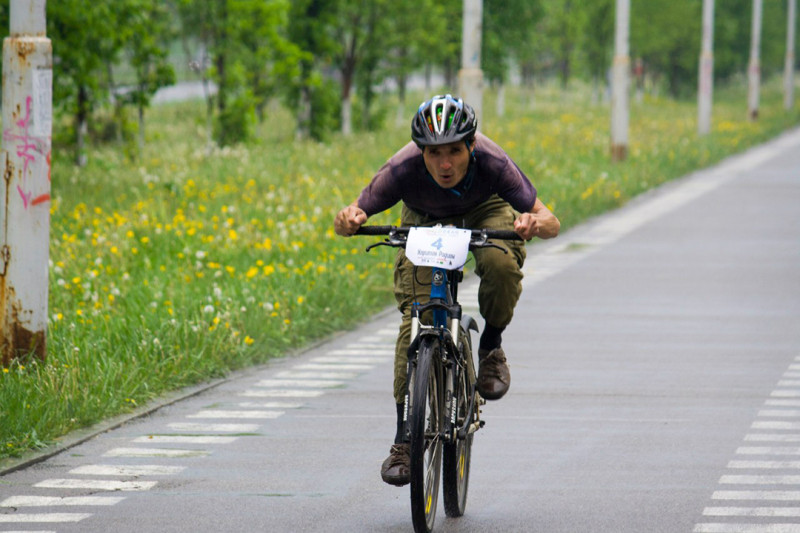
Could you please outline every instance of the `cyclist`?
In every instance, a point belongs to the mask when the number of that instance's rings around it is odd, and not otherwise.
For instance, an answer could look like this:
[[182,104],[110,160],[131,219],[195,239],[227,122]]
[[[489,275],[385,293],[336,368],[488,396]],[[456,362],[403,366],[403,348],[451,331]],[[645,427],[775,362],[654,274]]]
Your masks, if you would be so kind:
[[[385,163],[352,204],[342,209],[334,218],[335,233],[349,237],[373,215],[383,211],[402,201],[401,226],[453,225],[464,228],[512,229],[525,240],[537,237],[545,239],[556,237],[561,223],[537,196],[537,191],[522,171],[498,145],[477,130],[477,119],[473,109],[461,99],[448,94],[436,96],[422,103],[412,120],[412,140]],[[487,400],[500,399],[510,386],[510,371],[501,344],[503,331],[510,322],[521,291],[522,267],[526,255],[524,245],[518,241],[505,241],[504,245],[511,253],[489,248],[474,251],[475,270],[480,279],[478,298],[480,311],[486,323],[479,344],[478,392]],[[389,456],[382,464],[382,480],[400,487],[410,482],[409,444],[402,441],[402,421],[412,302],[426,299],[425,283],[430,283],[430,269],[420,269],[415,277],[413,266],[400,248],[395,262],[394,291],[399,309],[403,315],[396,347],[394,370],[394,394],[397,412],[397,432]]]

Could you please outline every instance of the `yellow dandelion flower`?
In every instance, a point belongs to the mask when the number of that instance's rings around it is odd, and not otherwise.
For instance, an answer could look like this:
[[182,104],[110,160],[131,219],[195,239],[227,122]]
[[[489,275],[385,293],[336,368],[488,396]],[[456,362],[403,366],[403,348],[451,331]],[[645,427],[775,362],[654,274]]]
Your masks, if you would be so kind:
[[256,276],[260,270],[256,267],[252,267],[247,271],[246,276],[248,278],[252,278]]

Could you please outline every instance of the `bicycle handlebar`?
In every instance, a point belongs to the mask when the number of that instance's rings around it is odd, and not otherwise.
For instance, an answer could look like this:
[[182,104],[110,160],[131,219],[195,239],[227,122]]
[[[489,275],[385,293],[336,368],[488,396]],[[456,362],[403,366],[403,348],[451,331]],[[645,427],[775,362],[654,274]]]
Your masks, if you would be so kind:
[[[522,237],[515,232],[511,230],[479,229],[471,229],[473,239],[478,238],[509,240],[516,240],[523,241]],[[361,226],[355,233],[355,235],[388,235],[393,234],[407,235],[411,227],[387,226]]]

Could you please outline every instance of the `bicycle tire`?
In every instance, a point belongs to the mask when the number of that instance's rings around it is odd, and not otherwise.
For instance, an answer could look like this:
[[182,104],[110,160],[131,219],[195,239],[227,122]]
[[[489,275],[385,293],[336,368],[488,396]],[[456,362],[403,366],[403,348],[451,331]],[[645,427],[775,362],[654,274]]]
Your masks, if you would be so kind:
[[[455,438],[455,442],[445,442],[443,448],[443,498],[446,515],[450,517],[459,517],[463,515],[466,508],[469,480],[473,433],[467,433],[464,439]],[[456,419],[457,428],[463,425],[469,412],[470,395],[475,378],[470,363],[472,359],[471,343],[469,333],[461,328],[459,348],[468,364],[467,368],[462,369],[454,385],[453,395],[457,402]]]
[[439,483],[441,477],[443,412],[444,406],[440,376],[441,367],[438,361],[440,350],[439,340],[434,337],[426,337],[420,342],[416,364],[412,371],[410,382],[410,433],[411,485],[410,489],[412,518],[413,525],[416,533],[432,533],[438,502]]

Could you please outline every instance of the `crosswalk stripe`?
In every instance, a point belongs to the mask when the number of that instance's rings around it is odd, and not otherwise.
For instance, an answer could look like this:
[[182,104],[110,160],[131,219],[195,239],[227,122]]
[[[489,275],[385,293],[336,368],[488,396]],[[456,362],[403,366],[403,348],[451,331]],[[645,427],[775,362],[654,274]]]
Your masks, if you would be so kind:
[[69,474],[84,475],[115,476],[140,476],[163,475],[174,475],[183,471],[186,467],[180,466],[152,465],[85,465],[69,470]]
[[125,499],[123,497],[101,496],[58,497],[38,496],[12,496],[0,502],[0,507],[28,507],[51,506],[111,506]]
[[277,418],[285,413],[282,411],[260,411],[222,410],[204,410],[187,416],[187,418],[214,418],[223,419],[227,418],[250,419],[272,419]]
[[140,436],[132,441],[136,443],[145,443],[162,444],[166,443],[183,444],[227,444],[236,441],[239,437],[231,436],[188,436],[166,435],[153,435],[149,436]]
[[271,390],[267,389],[255,390],[250,389],[239,394],[240,396],[251,397],[274,398],[312,398],[322,396],[325,391],[317,390],[285,390],[277,389]]
[[796,430],[800,429],[800,423],[793,422],[775,421],[755,421],[751,426],[752,429],[779,429]]
[[302,403],[279,402],[271,401],[264,402],[242,402],[237,404],[238,407],[261,409],[297,409],[303,407]]
[[275,377],[279,379],[291,379],[296,380],[300,379],[317,380],[329,379],[332,380],[345,380],[357,378],[358,374],[354,372],[332,372],[318,371],[314,372],[308,371],[285,371],[277,374]]
[[376,356],[380,355],[387,356],[393,356],[395,352],[394,348],[372,349],[364,349],[347,348],[343,349],[330,350],[327,354],[334,355],[356,356],[358,355],[369,356]]
[[794,485],[800,483],[800,475],[723,475],[718,482],[721,484],[765,484],[774,485],[789,484]]
[[86,489],[116,491],[139,491],[148,490],[154,487],[158,483],[155,481],[129,481],[107,480],[77,479],[48,479],[34,485],[34,487],[41,488],[74,489]]
[[332,370],[336,371],[341,370],[350,370],[354,371],[365,370],[369,370],[375,368],[373,364],[359,364],[315,363],[299,364],[294,368],[298,370],[315,370],[328,371]]
[[694,533],[800,533],[800,524],[747,524],[725,523],[703,523],[695,525]]
[[341,381],[325,380],[283,379],[265,379],[257,382],[255,386],[269,388],[288,388],[297,387],[302,388],[306,387],[311,388],[328,388],[339,387],[345,384]]
[[707,507],[702,513],[706,516],[741,516],[764,517],[800,517],[800,508],[796,507]]
[[715,491],[712,495],[712,499],[719,500],[765,500],[788,501],[800,501],[800,491],[778,491],[771,490],[767,491]]
[[745,441],[760,442],[800,442],[800,434],[747,434],[744,439]]
[[741,447],[736,450],[736,454],[745,455],[800,455],[800,447]]
[[375,364],[387,361],[389,359],[384,357],[350,356],[339,356],[329,355],[327,356],[319,356],[311,359],[312,362],[321,363],[343,363],[347,364],[354,363],[373,363]]
[[209,452],[202,450],[171,449],[167,448],[126,448],[122,447],[110,450],[103,454],[104,457],[171,457],[175,458],[184,457],[196,457],[208,455]]
[[45,523],[68,522],[78,522],[92,516],[90,513],[49,513],[27,514],[18,514],[0,514],[0,523]]
[[182,423],[172,423],[168,424],[169,428],[176,431],[199,432],[234,432],[243,433],[256,431],[261,427],[257,424],[253,424],[199,423],[192,422],[188,423],[180,422]]
[[800,461],[745,461],[733,460],[728,463],[727,467],[733,469],[737,468],[744,469],[800,469]]
[[761,417],[800,417],[800,410],[793,410],[788,409],[784,410],[763,410],[759,411],[758,416]]

